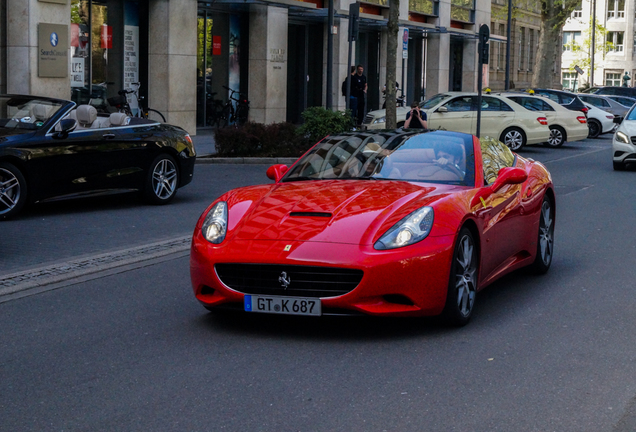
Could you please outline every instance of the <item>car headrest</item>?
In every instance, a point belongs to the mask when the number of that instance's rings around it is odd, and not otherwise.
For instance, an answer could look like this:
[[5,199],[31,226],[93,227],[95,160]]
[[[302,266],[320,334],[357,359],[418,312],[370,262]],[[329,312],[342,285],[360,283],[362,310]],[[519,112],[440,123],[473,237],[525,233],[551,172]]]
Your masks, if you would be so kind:
[[91,105],[79,105],[76,110],[76,116],[80,126],[85,127],[90,127],[97,117],[97,111],[95,107]]
[[109,119],[110,125],[115,126],[119,126],[128,125],[130,121],[130,118],[124,113],[111,113]]
[[392,162],[403,163],[431,163],[435,158],[435,151],[431,148],[423,148],[421,149],[406,149],[398,151],[394,153],[390,156]]
[[32,111],[34,118],[35,116],[36,121],[46,121],[48,118],[49,107],[45,105],[40,104],[36,104],[32,107]]

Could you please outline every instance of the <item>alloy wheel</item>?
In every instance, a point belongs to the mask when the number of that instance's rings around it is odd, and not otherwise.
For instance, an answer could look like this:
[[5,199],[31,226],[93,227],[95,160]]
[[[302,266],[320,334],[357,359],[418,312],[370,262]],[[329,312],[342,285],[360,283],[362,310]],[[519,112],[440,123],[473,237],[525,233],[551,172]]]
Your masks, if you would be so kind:
[[163,200],[170,198],[175,193],[177,186],[177,170],[173,162],[168,159],[162,159],[155,165],[152,176],[152,187],[155,195],[159,198]]
[[16,175],[7,169],[0,167],[0,215],[8,213],[16,207],[19,203],[21,190],[20,189],[20,182]]
[[516,150],[520,149],[523,145],[523,135],[517,130],[511,130],[506,133],[504,137],[504,141],[505,145],[509,147],[512,150]]
[[549,266],[551,262],[553,254],[553,244],[554,240],[553,236],[554,232],[554,227],[550,203],[547,199],[542,203],[539,231],[539,251],[542,262],[545,266]]
[[589,137],[594,138],[598,137],[600,134],[600,124],[599,124],[595,121],[592,121],[588,122],[589,133]]
[[551,128],[550,131],[550,135],[548,139],[548,144],[553,147],[557,147],[563,144],[564,140],[564,138],[563,134],[561,130],[557,128]]
[[459,242],[456,259],[455,278],[457,308],[459,312],[463,317],[467,317],[471,314],[475,300],[476,292],[476,274],[477,266],[475,254],[475,247],[472,238],[468,235],[464,235]]

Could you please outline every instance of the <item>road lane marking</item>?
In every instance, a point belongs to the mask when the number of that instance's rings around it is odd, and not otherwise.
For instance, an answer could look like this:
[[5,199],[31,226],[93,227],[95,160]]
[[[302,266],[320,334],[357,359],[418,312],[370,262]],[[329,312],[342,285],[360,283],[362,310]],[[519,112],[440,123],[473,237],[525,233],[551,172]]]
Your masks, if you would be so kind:
[[556,159],[543,162],[541,163],[545,164],[560,161],[566,160],[583,156],[603,151],[606,151],[610,149],[608,148],[602,148],[600,149],[583,153],[579,154]]
[[37,289],[46,286],[59,285],[63,282],[122,267],[142,267],[146,261],[153,260],[175,254],[186,255],[190,248],[191,235],[170,239],[108,253],[98,254],[42,267],[0,276],[0,303],[9,299],[14,298],[16,293],[35,289],[39,292],[47,290]]

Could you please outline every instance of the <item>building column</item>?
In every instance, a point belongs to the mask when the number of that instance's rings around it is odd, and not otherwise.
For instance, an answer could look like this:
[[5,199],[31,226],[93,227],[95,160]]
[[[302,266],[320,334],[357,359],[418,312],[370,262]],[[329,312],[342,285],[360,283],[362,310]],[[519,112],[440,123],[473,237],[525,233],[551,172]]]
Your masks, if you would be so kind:
[[268,124],[286,121],[287,75],[287,63],[288,13],[287,9],[270,6],[251,4],[250,9],[249,62],[249,76],[248,87],[250,102],[249,120],[259,123]]
[[154,0],[149,3],[148,90],[148,106],[163,113],[168,123],[182,127],[191,134],[196,134],[196,92],[197,48],[197,3],[193,1],[184,1]]
[[449,64],[450,42],[450,34],[446,33],[432,33],[428,35],[426,67],[426,92],[427,98],[433,95],[449,91]]
[[[70,29],[70,3],[64,4],[44,2],[36,0],[6,0],[6,20],[2,24],[6,24],[6,43],[2,64],[3,69],[1,87],[8,93],[42,95],[70,100],[70,76],[55,78],[38,77],[38,28],[40,23],[65,25]],[[69,66],[70,49],[68,50],[66,60]],[[69,46],[69,39],[64,43]]]

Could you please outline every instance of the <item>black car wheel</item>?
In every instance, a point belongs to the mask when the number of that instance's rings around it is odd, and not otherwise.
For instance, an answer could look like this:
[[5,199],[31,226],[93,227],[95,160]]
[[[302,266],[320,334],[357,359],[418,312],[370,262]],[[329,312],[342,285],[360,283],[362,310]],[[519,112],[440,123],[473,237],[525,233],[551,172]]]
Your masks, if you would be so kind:
[[169,155],[165,154],[161,154],[153,161],[148,172],[144,193],[147,200],[151,203],[160,205],[169,203],[175,197],[178,187],[178,181],[179,175],[177,165],[174,159]]
[[549,138],[547,142],[548,146],[553,147],[560,147],[565,141],[565,131],[561,127],[557,126],[550,126],[550,134]]
[[515,128],[508,128],[501,134],[500,141],[502,142],[512,150],[517,151],[521,149],[526,143],[526,139],[525,135],[521,129]]
[[539,217],[539,230],[537,244],[537,254],[533,265],[535,273],[544,274],[549,270],[553,257],[554,235],[554,211],[551,200],[548,196],[544,196]]
[[588,119],[588,123],[589,133],[588,137],[591,138],[597,138],[601,133],[602,128],[600,123],[597,120],[593,119]]
[[471,233],[467,228],[463,228],[460,232],[456,243],[451,266],[447,296],[445,308],[443,314],[448,323],[457,326],[462,326],[468,323],[473,312],[476,296],[477,280],[478,256],[475,242]]
[[11,164],[4,162],[0,162],[0,220],[7,220],[18,214],[26,202],[27,196],[27,186],[25,178],[18,168]]

